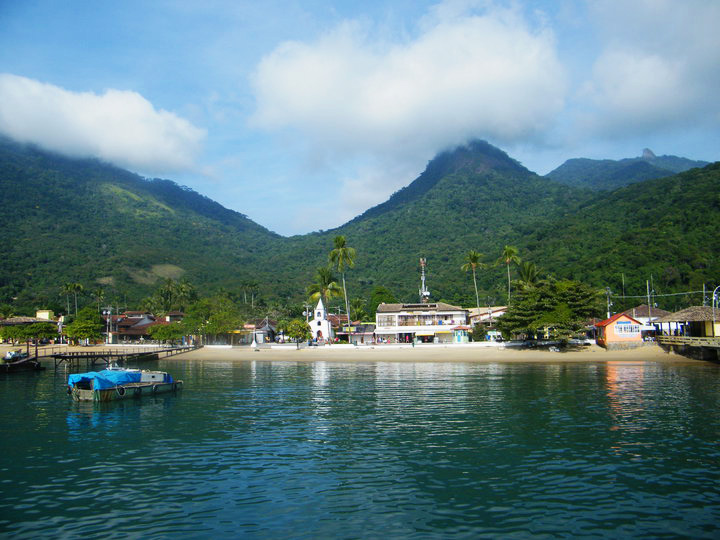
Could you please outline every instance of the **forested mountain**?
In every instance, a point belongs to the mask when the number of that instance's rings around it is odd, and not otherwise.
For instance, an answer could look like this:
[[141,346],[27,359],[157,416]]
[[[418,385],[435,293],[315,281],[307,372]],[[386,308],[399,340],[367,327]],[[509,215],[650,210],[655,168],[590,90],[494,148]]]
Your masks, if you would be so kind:
[[381,285],[390,289],[400,301],[417,301],[420,256],[428,261],[428,283],[433,299],[466,305],[475,304],[471,276],[459,270],[469,249],[481,252],[488,267],[477,274],[483,304],[505,302],[505,266],[496,264],[504,245],[516,245],[523,260],[534,262],[546,274],[583,280],[593,287],[618,289],[623,273],[629,290],[638,289],[652,273],[661,292],[681,291],[712,283],[720,273],[716,257],[720,246],[720,164],[605,192],[570,186],[536,175],[495,147],[479,141],[439,154],[416,180],[376,207],[334,230],[284,238],[198,194],[166,180],[149,180],[96,161],[64,158],[3,140],[0,144],[1,224],[7,236],[0,264],[0,304],[10,303],[28,311],[32,307],[63,306],[62,283],[81,282],[87,290],[103,286],[109,297],[122,298],[132,307],[166,277],[187,279],[203,293],[254,289],[264,302],[300,306],[316,267],[326,265],[334,236],[341,233],[357,251],[356,267],[347,272],[349,298],[368,297],[373,287]]
[[667,176],[694,168],[707,166],[707,162],[690,160],[682,157],[664,155],[656,156],[650,149],[645,149],[641,157],[618,160],[597,160],[582,158],[570,159],[557,168],[546,175],[546,177],[561,183],[577,187],[585,187],[596,190],[604,190],[608,191],[634,183]]
[[0,225],[5,237],[0,264],[0,304],[16,296],[19,303],[53,304],[59,299],[58,290],[65,282],[80,282],[88,289],[101,287],[131,301],[143,296],[163,277],[178,279],[182,277],[205,286],[232,286],[240,279],[252,277],[244,270],[252,265],[254,273],[262,266],[256,263],[260,246],[280,238],[241,214],[226,209],[214,201],[167,180],[147,180],[121,169],[93,160],[70,159],[2,139],[0,143]]

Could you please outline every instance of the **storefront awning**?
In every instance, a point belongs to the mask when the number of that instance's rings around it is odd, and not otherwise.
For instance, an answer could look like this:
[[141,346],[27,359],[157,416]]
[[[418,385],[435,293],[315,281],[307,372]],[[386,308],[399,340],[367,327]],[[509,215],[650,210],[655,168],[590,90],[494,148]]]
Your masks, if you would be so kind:
[[417,336],[422,336],[420,337],[427,336],[434,336],[435,334],[435,332],[429,331],[418,331],[414,333]]

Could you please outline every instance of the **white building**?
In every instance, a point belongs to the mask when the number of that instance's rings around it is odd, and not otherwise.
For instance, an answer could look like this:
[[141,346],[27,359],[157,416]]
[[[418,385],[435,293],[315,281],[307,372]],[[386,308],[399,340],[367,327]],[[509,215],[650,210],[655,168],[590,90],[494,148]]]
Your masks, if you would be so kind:
[[321,298],[318,303],[313,313],[314,317],[309,323],[311,330],[313,339],[319,341],[331,341],[333,337],[333,333],[331,324],[327,317],[327,313]]
[[488,307],[472,308],[468,309],[471,327],[481,323],[492,327],[497,321],[497,319],[503,316],[507,310],[507,306],[486,306]]
[[462,308],[443,303],[395,304],[387,304],[383,303],[378,306],[376,314],[376,339],[393,343],[429,342],[444,343],[463,343],[468,341],[468,311]]

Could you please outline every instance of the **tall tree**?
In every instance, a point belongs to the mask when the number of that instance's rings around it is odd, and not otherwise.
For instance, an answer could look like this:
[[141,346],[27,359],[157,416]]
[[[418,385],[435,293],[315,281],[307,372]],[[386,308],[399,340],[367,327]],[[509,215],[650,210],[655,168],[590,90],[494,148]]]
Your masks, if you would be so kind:
[[472,269],[473,276],[473,280],[476,297],[476,306],[479,311],[479,297],[476,278],[476,272],[477,268],[481,268],[483,266],[481,262],[482,254],[471,249],[466,255],[465,260],[466,262],[461,266],[461,270],[465,272]]
[[70,316],[70,295],[73,295],[74,284],[75,283],[67,282],[63,284],[61,289],[62,293],[66,295],[67,310],[66,315]]
[[82,309],[76,316],[72,323],[65,327],[65,331],[68,336],[73,339],[99,339],[102,335],[103,324],[100,315],[89,306]]
[[376,314],[377,308],[381,303],[395,303],[398,301],[394,294],[387,288],[383,286],[376,286],[371,293],[369,308],[369,313],[370,317],[374,318]]
[[367,314],[365,300],[361,298],[354,298],[350,303],[350,307],[352,315],[352,319],[361,321],[367,318]]
[[498,258],[498,262],[502,262],[506,265],[507,269],[508,287],[508,293],[507,297],[508,301],[508,306],[510,303],[511,286],[510,273],[510,264],[520,264],[520,259],[518,255],[518,251],[516,247],[508,245],[506,245],[503,250],[499,259]]
[[347,246],[345,236],[339,235],[334,237],[333,241],[334,247],[329,256],[329,260],[333,268],[340,272],[342,277],[343,291],[345,302],[346,312],[348,319],[348,329],[350,322],[350,316],[349,303],[346,286],[345,275],[345,269],[354,267],[354,263],[356,252],[354,248]]
[[318,267],[316,273],[315,282],[307,287],[307,294],[312,301],[316,301],[321,298],[326,309],[328,308],[327,302],[330,297],[342,295],[342,290],[336,282],[331,270],[326,267]]
[[79,283],[72,283],[68,285],[70,285],[70,290],[74,296],[75,312],[76,317],[78,313],[78,303],[77,301],[78,295],[84,291],[84,286]]
[[538,282],[535,286],[519,290],[516,296],[516,300],[503,317],[498,320],[498,325],[503,332],[509,334],[525,334],[529,336],[538,336],[547,331],[551,337],[565,341],[577,333],[582,331],[588,318],[602,313],[601,292],[576,281],[547,279]]
[[97,307],[98,313],[100,310],[100,305],[102,301],[103,301],[105,297],[105,293],[103,289],[102,288],[98,288],[92,291],[92,293],[97,303]]
[[540,270],[533,262],[523,261],[518,267],[518,277],[519,275],[518,283],[523,288],[531,287],[537,284],[539,278]]

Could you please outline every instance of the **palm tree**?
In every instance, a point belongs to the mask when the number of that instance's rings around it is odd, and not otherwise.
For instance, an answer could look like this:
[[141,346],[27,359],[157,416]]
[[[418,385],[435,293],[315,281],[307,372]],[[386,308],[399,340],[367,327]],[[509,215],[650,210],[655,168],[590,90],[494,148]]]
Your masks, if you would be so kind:
[[61,290],[66,296],[67,307],[67,311],[66,315],[70,316],[70,295],[73,294],[73,290],[74,284],[69,282],[68,282],[63,285]]
[[71,283],[65,285],[69,285],[69,290],[74,296],[75,311],[75,315],[77,316],[78,310],[77,298],[79,293],[83,293],[84,289],[83,285],[79,283]]
[[342,275],[343,291],[345,302],[346,311],[348,318],[348,328],[350,321],[350,316],[349,305],[346,287],[345,276],[345,267],[353,268],[356,252],[354,248],[347,246],[345,237],[341,235],[333,237],[334,248],[329,255],[329,260],[332,267],[337,269]]
[[359,320],[361,321],[367,318],[366,305],[365,300],[359,297],[354,299],[350,302],[350,308],[353,315],[353,320]]
[[187,309],[188,305],[197,300],[197,293],[194,286],[184,278],[176,285],[176,295],[177,309],[184,312]]
[[533,262],[525,261],[520,264],[518,268],[519,282],[522,287],[526,289],[535,285],[538,281],[540,270]]
[[507,268],[508,284],[508,306],[510,303],[510,294],[511,290],[510,288],[511,284],[510,277],[510,264],[512,263],[516,264],[516,265],[520,263],[520,259],[518,256],[518,251],[516,247],[512,246],[506,245],[503,250],[499,259],[498,258],[498,262],[502,262],[506,264]]
[[315,283],[311,284],[307,289],[307,292],[311,300],[314,301],[321,299],[326,309],[327,309],[327,301],[329,297],[338,296],[342,296],[342,290],[336,282],[331,270],[326,267],[319,267],[316,272]]
[[474,286],[476,297],[476,305],[479,311],[479,297],[476,279],[476,269],[484,267],[480,260],[482,258],[482,254],[471,249],[467,254],[465,258],[466,263],[461,266],[461,270],[465,272],[471,269],[473,274],[473,278]]
[[97,307],[99,313],[100,310],[100,304],[105,297],[105,293],[103,289],[101,288],[96,288],[92,293],[97,303]]

